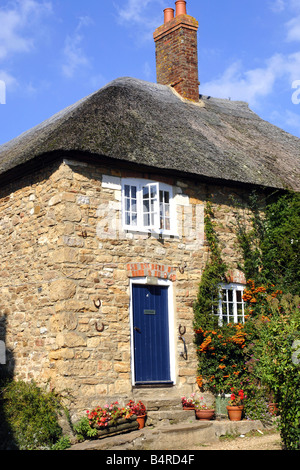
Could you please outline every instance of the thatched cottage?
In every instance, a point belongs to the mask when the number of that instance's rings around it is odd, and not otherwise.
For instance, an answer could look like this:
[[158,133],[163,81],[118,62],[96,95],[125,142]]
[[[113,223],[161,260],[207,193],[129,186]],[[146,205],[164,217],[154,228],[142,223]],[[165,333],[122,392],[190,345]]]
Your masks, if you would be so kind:
[[41,385],[49,382],[58,391],[69,389],[74,413],[113,399],[124,400],[145,386],[158,397],[166,390],[180,396],[196,389],[197,363],[193,340],[193,305],[208,254],[204,233],[204,207],[209,197],[212,202],[224,258],[230,267],[227,284],[222,288],[232,295],[220,307],[220,315],[231,304],[229,321],[243,321],[243,303],[241,294],[245,281],[237,266],[239,258],[233,226],[234,201],[241,202],[255,189],[263,195],[276,190],[299,189],[299,162],[300,140],[259,118],[245,103],[199,96],[197,53],[197,21],[186,13],[186,1],[176,1],[176,12],[169,8],[165,10],[165,23],[154,32],[157,63],[157,84],[130,78],[119,78],[34,128],[0,147],[0,340],[5,342],[7,366],[17,379],[34,380]]

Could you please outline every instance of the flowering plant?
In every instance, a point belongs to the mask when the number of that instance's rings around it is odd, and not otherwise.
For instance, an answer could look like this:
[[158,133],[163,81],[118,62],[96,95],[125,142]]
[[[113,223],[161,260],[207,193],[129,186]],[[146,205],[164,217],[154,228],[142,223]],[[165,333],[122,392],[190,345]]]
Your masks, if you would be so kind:
[[121,418],[129,419],[133,413],[130,408],[126,407],[120,407],[117,401],[109,405],[107,403],[103,408],[99,406],[90,411],[87,411],[87,416],[91,427],[106,427],[110,425],[115,424],[118,419]]
[[146,414],[146,408],[144,404],[140,401],[137,403],[136,403],[132,400],[130,400],[126,406],[131,410],[131,413],[136,415],[137,416],[141,416]]
[[200,401],[195,401],[195,409],[198,410],[207,410],[212,408],[210,407],[204,402],[204,398],[202,397],[200,397]]
[[181,397],[182,405],[184,407],[194,407],[196,400],[195,402],[194,396],[195,398],[195,393],[192,393],[190,398],[186,398],[185,396]]
[[231,389],[230,404],[230,405],[235,406],[239,406],[243,404],[243,401],[245,397],[243,390],[241,390],[241,389],[237,391],[233,386]]

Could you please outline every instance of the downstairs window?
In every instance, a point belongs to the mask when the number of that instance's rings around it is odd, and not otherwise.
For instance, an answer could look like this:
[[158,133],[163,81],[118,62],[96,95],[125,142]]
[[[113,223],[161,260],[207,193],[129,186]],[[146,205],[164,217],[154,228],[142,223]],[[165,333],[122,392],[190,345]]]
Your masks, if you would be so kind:
[[219,317],[219,325],[221,326],[230,323],[245,323],[245,307],[243,298],[243,294],[245,287],[244,285],[231,283],[232,284],[228,284],[220,285],[220,292],[219,303],[218,308],[214,314]]

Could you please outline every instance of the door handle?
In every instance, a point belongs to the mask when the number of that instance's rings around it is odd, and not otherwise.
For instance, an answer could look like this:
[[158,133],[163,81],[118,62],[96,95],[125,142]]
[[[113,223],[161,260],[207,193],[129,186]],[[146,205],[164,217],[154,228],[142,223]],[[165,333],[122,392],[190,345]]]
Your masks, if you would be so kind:
[[137,327],[135,325],[134,330],[137,331],[139,333],[141,333],[141,330]]

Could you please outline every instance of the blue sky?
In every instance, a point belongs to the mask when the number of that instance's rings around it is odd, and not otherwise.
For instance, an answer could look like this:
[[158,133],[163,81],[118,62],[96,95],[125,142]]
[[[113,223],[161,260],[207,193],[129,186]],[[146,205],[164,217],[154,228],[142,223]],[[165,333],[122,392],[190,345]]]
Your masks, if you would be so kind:
[[[175,7],[175,0],[0,0],[0,144],[13,138],[118,77],[131,76],[156,83],[154,30],[163,23],[163,8]],[[200,93],[217,97],[248,102],[251,109],[264,119],[293,134],[300,137],[300,0],[187,0],[187,12],[199,21],[198,41]]]

